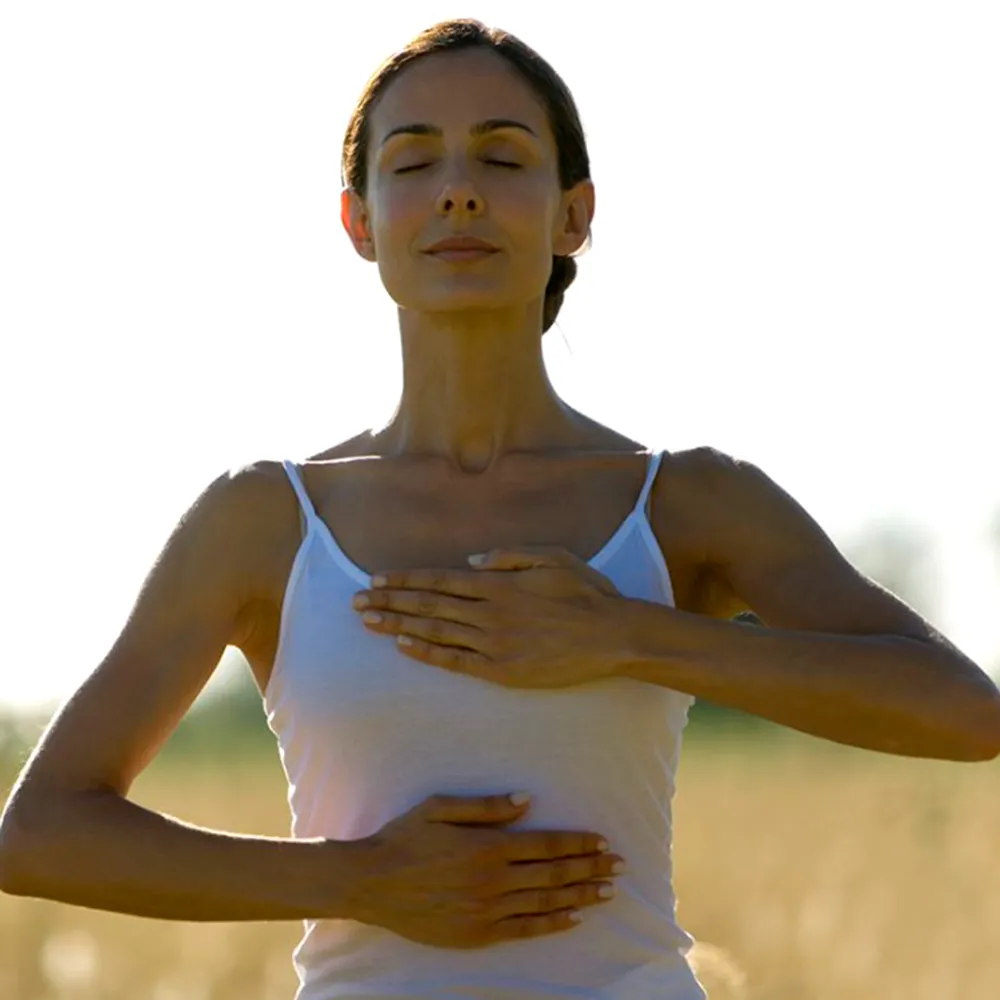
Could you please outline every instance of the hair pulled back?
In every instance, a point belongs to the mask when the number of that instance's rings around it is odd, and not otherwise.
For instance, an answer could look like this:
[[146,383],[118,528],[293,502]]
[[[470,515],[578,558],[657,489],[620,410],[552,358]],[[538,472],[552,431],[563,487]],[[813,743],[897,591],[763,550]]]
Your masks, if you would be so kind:
[[[381,65],[367,83],[348,124],[343,145],[342,162],[342,182],[364,198],[368,181],[367,160],[371,114],[378,99],[388,86],[405,68],[421,58],[435,53],[476,48],[488,49],[500,56],[522,76],[543,105],[556,142],[560,185],[564,191],[590,177],[589,158],[579,114],[569,89],[550,64],[517,37],[502,30],[488,27],[475,19],[458,19],[439,23],[425,30]],[[569,256],[554,256],[552,270],[545,290],[542,331],[547,331],[555,321],[562,304],[565,292],[575,279],[577,271],[576,260]]]

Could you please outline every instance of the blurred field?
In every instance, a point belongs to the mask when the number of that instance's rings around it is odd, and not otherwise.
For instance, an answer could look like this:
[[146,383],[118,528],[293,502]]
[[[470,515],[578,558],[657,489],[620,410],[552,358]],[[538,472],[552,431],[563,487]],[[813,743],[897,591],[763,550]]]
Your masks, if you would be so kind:
[[[996,1000],[1000,989],[1000,762],[974,765],[895,758],[841,748],[792,735],[777,746],[761,749],[750,735],[714,741],[691,740],[682,765],[676,812],[676,880],[681,921],[700,940],[698,962],[714,1000]],[[291,1000],[295,988],[289,956],[301,930],[299,923],[196,925],[143,920],[0,896],[0,998],[17,1000]],[[211,758],[159,760],[141,777],[134,798],[150,806],[207,826],[274,835],[288,834],[284,784],[275,757],[254,752],[236,763]]]

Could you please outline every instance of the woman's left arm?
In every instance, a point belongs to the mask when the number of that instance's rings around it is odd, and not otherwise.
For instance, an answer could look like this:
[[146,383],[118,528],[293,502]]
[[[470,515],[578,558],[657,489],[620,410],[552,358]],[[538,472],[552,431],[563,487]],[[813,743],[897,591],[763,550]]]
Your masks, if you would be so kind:
[[[756,467],[706,447],[687,454],[683,472],[706,565],[710,567],[715,606],[687,614],[645,601],[622,601],[616,617],[617,675],[664,686],[754,714],[795,729],[841,743],[901,755],[971,761],[988,760],[1000,756],[1000,691],[983,671],[904,602],[859,572],[839,551],[817,522],[791,497]],[[760,628],[726,620],[743,608],[750,608],[764,624]],[[653,505],[654,531],[659,513]]]

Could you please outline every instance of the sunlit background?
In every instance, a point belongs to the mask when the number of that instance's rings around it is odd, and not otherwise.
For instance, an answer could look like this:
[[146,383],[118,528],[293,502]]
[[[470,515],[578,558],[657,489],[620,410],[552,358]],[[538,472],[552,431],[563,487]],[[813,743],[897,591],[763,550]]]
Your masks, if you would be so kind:
[[[356,98],[379,61],[421,29],[443,18],[471,15],[514,31],[551,61],[575,93],[587,130],[598,199],[593,245],[544,348],[554,383],[573,406],[654,448],[712,445],[757,463],[801,502],[860,566],[914,604],[987,670],[1000,671],[1000,481],[996,348],[1000,324],[1000,8],[990,2],[702,3],[563,5],[507,0],[464,8],[436,3],[95,2],[0,5],[0,445],[3,451],[0,596],[5,615],[0,710],[20,742],[0,744],[0,791],[5,792],[44,720],[109,650],[167,534],[202,489],[224,470],[258,458],[304,457],[389,418],[401,387],[395,312],[372,267],[354,255],[338,221],[340,139]],[[680,916],[699,944],[713,1000],[990,1000],[1000,994],[997,769],[883,757],[802,738],[784,755],[757,734],[734,744],[697,725],[685,757],[675,822]],[[167,925],[4,896],[0,905],[0,995],[26,1000],[290,998],[295,925]],[[147,804],[213,827],[287,836],[284,780],[239,655],[230,649],[200,705],[248,703],[250,715],[215,709],[142,776],[134,793]]]

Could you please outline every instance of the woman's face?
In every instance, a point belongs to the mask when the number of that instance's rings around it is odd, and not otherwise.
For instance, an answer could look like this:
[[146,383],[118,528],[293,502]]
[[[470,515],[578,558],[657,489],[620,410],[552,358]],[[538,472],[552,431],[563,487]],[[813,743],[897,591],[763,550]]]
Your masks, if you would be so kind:
[[[593,210],[593,188],[587,180],[568,193],[560,189],[556,145],[544,110],[529,86],[500,56],[482,49],[427,55],[406,69],[385,89],[369,120],[368,183],[365,199],[345,191],[341,216],[359,254],[378,263],[381,281],[400,307],[426,312],[507,309],[542,298],[555,254],[569,254],[584,244]],[[450,237],[470,237],[490,244],[491,252],[434,252],[434,245]]]

